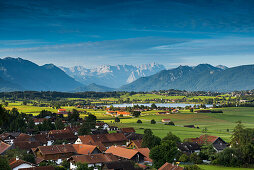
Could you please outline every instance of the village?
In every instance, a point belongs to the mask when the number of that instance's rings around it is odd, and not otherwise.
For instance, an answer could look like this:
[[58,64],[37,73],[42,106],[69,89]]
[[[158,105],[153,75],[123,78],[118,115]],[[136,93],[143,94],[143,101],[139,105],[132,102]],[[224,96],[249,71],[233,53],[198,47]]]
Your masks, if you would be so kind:
[[[126,117],[139,117],[141,113],[150,110],[155,111],[158,116],[181,113],[181,108],[159,107],[153,105],[152,107],[141,108],[107,107],[104,114],[111,116],[113,121],[107,122],[96,120],[96,116],[88,113],[84,119],[79,117],[79,112],[75,109],[71,112],[61,108],[57,113],[48,112],[44,110],[39,115],[30,117],[29,122],[31,128],[26,129],[23,133],[16,131],[5,131],[0,136],[1,143],[0,146],[0,155],[5,156],[7,155],[10,168],[16,170],[21,169],[25,170],[60,169],[80,170],[85,168],[90,169],[121,169],[125,170],[138,169],[151,169],[155,168],[160,170],[175,169],[188,169],[186,168],[199,169],[194,164],[210,164],[211,160],[208,154],[204,155],[204,153],[209,151],[213,154],[219,153],[231,146],[221,136],[212,136],[205,133],[194,138],[186,138],[182,140],[170,132],[161,141],[161,139],[153,135],[152,130],[144,128],[143,133],[137,133],[134,127],[118,127],[117,122]],[[162,146],[162,142],[164,139],[170,143],[166,138],[170,138],[174,143],[171,147],[176,149],[175,153],[169,156],[173,161],[167,162],[167,159],[161,158],[159,162],[154,155],[159,153],[150,153],[150,151],[155,152],[154,147]],[[194,111],[193,108],[187,108],[196,113],[210,113],[214,110],[204,108]],[[175,126],[174,122],[170,119],[163,118],[160,123],[170,126]],[[94,106],[86,106],[86,109],[92,109],[96,110],[102,108]],[[184,125],[183,127],[188,129],[199,128],[192,125]],[[29,159],[22,160],[25,156],[21,154],[29,155]],[[151,124],[156,123],[156,120],[151,120]],[[163,164],[161,160],[164,160]]]

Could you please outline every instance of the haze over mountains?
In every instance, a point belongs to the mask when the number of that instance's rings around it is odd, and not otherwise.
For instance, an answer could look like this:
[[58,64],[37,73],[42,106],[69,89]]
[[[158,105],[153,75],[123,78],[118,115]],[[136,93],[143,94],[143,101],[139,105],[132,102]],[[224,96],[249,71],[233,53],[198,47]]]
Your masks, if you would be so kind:
[[103,66],[93,69],[89,69],[79,66],[71,68],[58,67],[52,64],[47,64],[40,66],[30,61],[19,58],[14,58],[8,57],[0,60],[0,91],[22,91],[26,90],[43,91],[66,91],[70,92],[91,91],[145,91],[160,90],[175,89],[193,91],[224,91],[245,90],[254,89],[254,65],[247,65],[229,68],[222,65],[215,67],[208,64],[201,64],[194,67],[186,66],[181,66],[166,71],[164,65],[154,64],[149,64],[138,66],[127,65],[107,66]]
[[78,81],[84,84],[91,84],[93,83],[114,88],[118,88],[123,85],[130,83],[141,77],[144,77],[152,75],[158,73],[158,72],[167,69],[162,65],[153,63],[151,64],[144,64],[139,66],[127,65],[116,65],[118,66],[103,65],[92,69],[88,69],[84,67],[81,66],[77,66],[69,68],[64,67],[60,67],[64,72]]

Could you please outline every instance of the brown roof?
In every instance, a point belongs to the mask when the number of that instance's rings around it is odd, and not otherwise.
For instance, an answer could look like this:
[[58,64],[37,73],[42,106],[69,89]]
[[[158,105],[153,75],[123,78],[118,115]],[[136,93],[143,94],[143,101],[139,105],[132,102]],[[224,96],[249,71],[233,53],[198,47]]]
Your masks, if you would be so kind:
[[31,136],[27,134],[22,133],[13,141],[29,141],[30,140]]
[[74,144],[72,145],[76,151],[76,153],[81,154],[87,154],[91,153],[97,148],[98,150],[97,146],[93,145],[79,144]]
[[134,149],[136,150],[145,156],[145,161],[147,161],[152,162],[152,158],[151,160],[149,156],[150,152],[150,149],[148,148],[137,148],[139,149]]
[[46,144],[49,139],[48,140],[48,135],[46,134],[38,134],[34,135],[35,140],[40,142],[41,143]]
[[42,123],[44,121],[48,119],[45,118],[35,118],[32,120],[36,123]]
[[82,144],[93,145],[98,146],[96,147],[100,149],[98,150],[105,151],[108,149],[101,143],[103,142],[97,141],[99,142],[87,141],[88,142],[85,141],[81,143],[84,143]]
[[52,130],[48,133],[50,138],[50,139],[57,140],[71,140],[75,141],[77,138],[78,137],[74,135],[74,133],[67,129],[65,130]]
[[56,169],[52,166],[41,166],[39,167],[24,168],[20,168],[19,170],[54,170]]
[[[132,140],[131,142],[133,142],[137,148],[142,148],[142,145],[141,147],[142,143],[143,140]],[[130,144],[131,144],[132,143],[130,143]]]
[[111,146],[110,148],[105,151],[105,153],[112,153],[114,155],[124,158],[130,159],[138,153],[140,153],[137,150],[129,149],[117,146]]
[[75,153],[76,151],[72,145],[73,144],[66,144],[64,145],[57,145],[45,146],[41,146],[37,147],[37,150],[41,150],[39,151],[44,155],[52,154],[67,153]]
[[14,146],[17,147],[22,150],[30,150],[31,148],[35,148],[42,145],[41,144],[41,143],[37,141],[14,141]]
[[124,135],[123,133],[113,133],[109,134],[105,134],[89,135],[79,136],[79,137],[82,142],[82,143],[86,143],[90,141],[96,142],[100,141],[102,143],[109,143],[118,142],[127,141],[127,139]]
[[4,133],[0,135],[0,139],[3,140],[5,140],[7,137],[12,136],[14,140],[15,137],[7,133]]
[[15,159],[11,159],[9,162],[10,168],[12,169],[19,166],[23,164],[29,164],[33,166],[34,165],[30,163],[22,160],[17,160],[14,158]]
[[90,154],[82,155],[72,156],[71,159],[72,160],[76,163],[80,162],[81,163],[86,163],[91,164],[98,163],[102,163],[114,161],[118,161],[118,158],[112,154],[110,153],[103,153],[99,154]]
[[1,141],[0,142],[0,154],[1,154],[11,147],[11,145],[9,145]]
[[158,170],[184,170],[184,168],[179,166],[174,165],[166,162],[165,164],[161,166]]
[[135,129],[131,127],[129,128],[121,128],[121,132],[124,133],[134,133],[135,131]]

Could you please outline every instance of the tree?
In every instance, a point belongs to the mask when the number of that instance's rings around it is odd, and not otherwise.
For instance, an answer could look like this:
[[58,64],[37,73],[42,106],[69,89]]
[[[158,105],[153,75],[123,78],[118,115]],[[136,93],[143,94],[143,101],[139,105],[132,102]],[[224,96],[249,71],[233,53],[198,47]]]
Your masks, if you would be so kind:
[[79,135],[86,135],[90,134],[92,128],[93,129],[95,128],[96,120],[97,120],[96,116],[92,115],[94,114],[90,114],[86,117],[85,118],[85,119],[82,124],[80,129],[79,130]]
[[5,170],[11,170],[11,169],[8,162],[6,158],[2,156],[0,156],[0,169]]
[[92,167],[88,167],[88,164],[84,163],[77,163],[77,170],[91,170],[95,169]]
[[59,130],[64,129],[65,125],[64,127],[64,123],[63,123],[61,118],[57,118],[55,122],[55,126],[57,130]]
[[180,138],[172,133],[173,132],[168,132],[167,136],[162,139],[162,141],[172,141],[176,143],[176,144],[181,142]]
[[156,104],[152,103],[151,108],[152,109],[157,109],[157,108]]
[[72,112],[68,112],[68,120],[71,122],[76,122],[81,118],[79,117],[80,115],[78,111],[79,110],[74,109],[73,108]]
[[193,112],[195,110],[192,108],[190,108],[190,112]]
[[138,122],[136,123],[140,123],[141,125],[142,121],[140,119],[136,121]]
[[197,153],[192,153],[190,156],[190,161],[194,163],[194,164],[198,164],[202,163],[202,161],[200,157]]
[[132,114],[134,117],[139,117],[141,113],[140,111],[133,111]]
[[182,154],[179,159],[180,162],[189,162],[189,158],[186,154]]
[[216,152],[216,151],[213,146],[212,144],[208,144],[210,145],[206,145],[202,146],[201,151],[199,154],[199,156],[200,156],[202,160],[210,160],[210,161],[214,160]]
[[175,142],[171,141],[166,141],[168,142],[162,141],[161,145],[156,146],[151,149],[149,156],[153,161],[155,169],[160,167],[165,163],[167,162],[172,163],[174,160],[178,152],[178,150],[176,146]]
[[152,133],[151,129],[145,129],[144,132],[143,140],[142,145],[142,147],[148,147],[150,149],[158,145],[160,145],[160,143],[161,139],[158,137],[153,135],[153,131]]
[[117,117],[115,117],[115,122],[120,122],[120,119]]
[[234,167],[239,166],[243,164],[241,157],[241,153],[239,149],[231,148],[226,148],[226,149],[216,155],[216,157],[214,161],[212,161],[213,164],[225,166],[232,167],[232,166]]
[[28,121],[28,128],[30,129],[34,129],[35,128],[35,124],[33,119],[31,118],[29,118]]
[[156,122],[153,118],[151,121],[151,124],[156,124]]

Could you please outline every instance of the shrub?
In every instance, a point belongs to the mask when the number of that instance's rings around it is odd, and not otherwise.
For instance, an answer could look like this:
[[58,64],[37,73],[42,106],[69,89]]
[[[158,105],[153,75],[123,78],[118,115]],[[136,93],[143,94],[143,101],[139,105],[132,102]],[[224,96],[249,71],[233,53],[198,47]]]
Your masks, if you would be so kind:
[[165,123],[165,125],[170,125],[175,126],[174,122],[167,122],[169,123]]
[[151,121],[151,124],[156,124],[156,122],[153,118]]
[[137,120],[137,123],[142,123],[142,121],[141,120]]
[[195,165],[188,165],[184,166],[184,169],[187,170],[201,170],[201,168],[199,166]]

